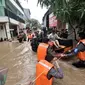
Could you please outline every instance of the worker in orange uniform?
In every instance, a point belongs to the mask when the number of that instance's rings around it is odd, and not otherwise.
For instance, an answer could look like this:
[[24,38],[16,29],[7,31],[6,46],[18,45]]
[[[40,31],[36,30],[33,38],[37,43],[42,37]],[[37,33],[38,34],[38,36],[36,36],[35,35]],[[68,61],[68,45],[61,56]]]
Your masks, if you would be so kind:
[[83,31],[79,33],[79,38],[80,38],[78,43],[74,49],[72,50],[67,54],[61,54],[56,56],[60,57],[58,56],[65,57],[65,56],[68,57],[73,56],[77,55],[77,56],[79,60],[79,61],[73,63],[72,65],[73,65],[78,68],[83,67],[85,67],[85,31]]
[[43,60],[48,60],[46,61],[51,62],[52,61],[55,56],[56,58],[56,52],[54,50],[55,47],[53,42],[52,41],[49,45],[48,43],[49,39],[48,38],[44,38],[43,41],[43,43],[40,43],[37,50],[37,55],[38,61]]
[[36,68],[36,85],[52,85],[52,82],[53,78],[51,77],[59,78],[57,79],[62,79],[63,78],[63,74],[62,70],[59,66],[57,61],[56,60],[57,66],[57,71],[54,67],[54,65],[45,60],[41,60],[37,63]]
[[28,41],[31,40],[32,40],[33,36],[33,34],[31,32],[28,36]]
[[[37,57],[39,62],[40,60],[46,60],[50,62],[54,57],[53,55],[51,55],[52,52],[51,51],[54,51],[52,50],[52,46],[50,46],[48,43],[49,40],[46,38],[43,39],[43,43],[40,43],[37,50]],[[49,51],[50,51],[50,52]],[[49,58],[48,58],[49,57]]]

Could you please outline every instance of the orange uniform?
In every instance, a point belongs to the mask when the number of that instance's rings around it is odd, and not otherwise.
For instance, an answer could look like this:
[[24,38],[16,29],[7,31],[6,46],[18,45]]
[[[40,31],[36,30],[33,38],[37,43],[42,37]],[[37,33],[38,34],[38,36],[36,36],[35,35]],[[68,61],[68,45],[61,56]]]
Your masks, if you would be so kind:
[[33,37],[32,34],[29,34],[28,37],[30,39],[34,38]]
[[[81,60],[85,61],[85,51],[83,52],[79,52],[78,54],[78,58]],[[80,40],[78,44],[81,42],[85,45],[85,39],[81,40]]]
[[49,45],[45,43],[40,43],[37,50],[37,55],[38,61],[43,60],[44,60],[47,54],[47,50]]
[[50,69],[53,68],[53,65],[45,60],[41,60],[41,61],[37,63],[36,68],[36,77],[37,77],[36,81],[36,85],[52,85],[52,78],[49,80],[48,81],[47,75]]

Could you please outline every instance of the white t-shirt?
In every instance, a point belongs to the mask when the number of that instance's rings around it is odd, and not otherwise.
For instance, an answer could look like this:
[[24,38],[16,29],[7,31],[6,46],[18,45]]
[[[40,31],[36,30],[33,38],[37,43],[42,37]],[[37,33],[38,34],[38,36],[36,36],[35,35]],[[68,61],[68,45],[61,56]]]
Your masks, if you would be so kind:
[[60,37],[55,33],[53,34],[52,32],[49,36],[48,34],[48,38],[52,40],[60,39]]

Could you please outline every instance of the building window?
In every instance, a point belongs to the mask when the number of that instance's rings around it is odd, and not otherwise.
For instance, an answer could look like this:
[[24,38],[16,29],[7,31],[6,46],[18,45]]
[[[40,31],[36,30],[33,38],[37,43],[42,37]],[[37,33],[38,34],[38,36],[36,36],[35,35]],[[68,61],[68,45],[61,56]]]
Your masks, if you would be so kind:
[[2,0],[0,0],[0,4],[2,4]]
[[15,2],[17,1],[15,0],[14,0]]

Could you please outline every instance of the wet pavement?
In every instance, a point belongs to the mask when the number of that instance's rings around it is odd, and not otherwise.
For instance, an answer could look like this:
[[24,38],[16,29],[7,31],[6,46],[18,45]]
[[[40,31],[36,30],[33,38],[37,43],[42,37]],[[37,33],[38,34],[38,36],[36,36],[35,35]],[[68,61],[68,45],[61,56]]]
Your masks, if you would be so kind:
[[[17,42],[3,42],[1,43],[0,41],[0,67],[7,67],[9,69],[6,83],[5,85],[28,85],[29,81],[35,79],[35,68],[37,61],[36,53],[32,52],[30,45],[28,42],[21,43],[21,44]],[[78,69],[74,67],[71,65],[72,61],[59,61],[59,63],[63,70],[64,74],[64,78],[62,79],[54,79],[54,84],[52,85],[84,85],[85,83],[85,69]]]
[[[29,45],[30,44],[26,42],[21,44],[20,44],[17,42],[3,42],[5,43],[0,43],[0,67],[7,67],[9,69],[8,72],[7,80],[6,85],[27,85],[26,83],[30,82],[29,81],[29,77],[31,80],[32,75],[33,77],[35,73],[35,69],[36,57],[35,53],[31,51],[31,49]],[[1,47],[2,45],[2,49]]]

